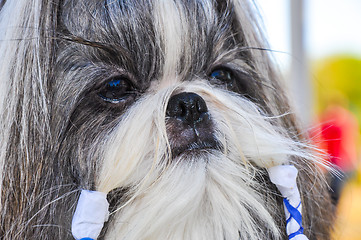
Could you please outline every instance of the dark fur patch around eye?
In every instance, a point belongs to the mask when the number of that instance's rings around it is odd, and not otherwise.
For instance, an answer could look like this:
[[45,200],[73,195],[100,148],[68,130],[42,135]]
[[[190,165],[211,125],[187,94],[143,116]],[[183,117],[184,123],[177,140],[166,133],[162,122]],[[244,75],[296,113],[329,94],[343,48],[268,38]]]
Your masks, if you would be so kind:
[[116,74],[104,79],[98,78],[93,80],[96,84],[89,83],[89,87],[86,87],[78,99],[76,106],[73,107],[73,111],[70,116],[70,128],[78,129],[87,128],[95,125],[100,128],[105,127],[109,128],[112,124],[116,124],[116,120],[133,104],[142,93],[142,89],[131,75],[132,74],[121,73],[123,74]]

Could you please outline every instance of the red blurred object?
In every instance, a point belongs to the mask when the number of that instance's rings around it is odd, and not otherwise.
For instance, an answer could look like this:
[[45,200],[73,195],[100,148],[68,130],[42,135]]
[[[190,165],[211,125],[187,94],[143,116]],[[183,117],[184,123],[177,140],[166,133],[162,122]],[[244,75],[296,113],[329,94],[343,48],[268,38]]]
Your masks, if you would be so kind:
[[339,167],[341,171],[348,172],[353,171],[356,167],[357,151],[357,147],[358,125],[356,117],[352,113],[346,109],[340,106],[330,106],[321,117],[321,137],[322,139],[321,148],[325,150],[329,155],[329,161]]
[[318,137],[319,147],[328,154],[328,160],[336,167],[343,172],[343,176],[336,176],[330,173],[330,195],[335,205],[338,204],[339,199],[345,183],[352,175],[355,171],[357,167],[357,153],[358,123],[356,117],[348,110],[338,105],[330,105],[323,114],[320,119],[321,122],[320,127],[320,134],[313,139]]

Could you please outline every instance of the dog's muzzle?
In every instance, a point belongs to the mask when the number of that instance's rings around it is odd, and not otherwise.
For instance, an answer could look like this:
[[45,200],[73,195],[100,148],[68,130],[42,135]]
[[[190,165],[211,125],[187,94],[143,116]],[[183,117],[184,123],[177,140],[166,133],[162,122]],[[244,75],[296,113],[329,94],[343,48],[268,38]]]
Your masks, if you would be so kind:
[[168,103],[166,115],[167,132],[172,153],[174,157],[188,151],[188,153],[208,149],[217,149],[219,144],[214,136],[213,124],[205,101],[202,97],[195,93],[191,92],[182,92],[171,97]]

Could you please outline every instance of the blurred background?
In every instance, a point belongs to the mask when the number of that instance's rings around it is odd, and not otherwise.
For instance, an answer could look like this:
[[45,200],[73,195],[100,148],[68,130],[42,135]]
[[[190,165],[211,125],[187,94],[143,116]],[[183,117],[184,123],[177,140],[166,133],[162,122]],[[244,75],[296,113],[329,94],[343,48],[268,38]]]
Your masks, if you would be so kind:
[[329,154],[329,160],[345,173],[342,180],[331,176],[331,184],[333,199],[337,205],[337,216],[336,225],[333,235],[333,239],[351,240],[361,239],[361,145],[360,139],[361,107],[361,0],[257,0],[264,23],[265,31],[276,61],[280,67],[295,110],[301,118],[301,123],[305,132],[309,133],[315,144]]

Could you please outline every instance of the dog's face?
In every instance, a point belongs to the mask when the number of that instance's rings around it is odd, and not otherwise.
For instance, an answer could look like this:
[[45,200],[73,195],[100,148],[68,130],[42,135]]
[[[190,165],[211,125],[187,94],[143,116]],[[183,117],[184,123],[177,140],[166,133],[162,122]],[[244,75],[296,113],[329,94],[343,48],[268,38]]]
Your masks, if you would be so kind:
[[[235,7],[230,4],[205,1],[155,1],[99,2],[66,1],[62,15],[64,34],[75,41],[62,43],[59,49],[55,84],[58,91],[54,101],[59,103],[59,116],[67,116],[66,120],[61,122],[66,144],[60,146],[63,157],[71,159],[75,177],[80,180],[79,186],[106,192],[122,188],[121,194],[114,194],[115,204],[114,209],[120,209],[112,221],[106,234],[121,239],[173,239],[181,237],[188,239],[236,239],[240,236],[249,239],[276,235],[277,229],[259,191],[263,188],[254,180],[259,168],[264,168],[286,162],[287,154],[292,151],[292,142],[282,135],[281,125],[268,109],[274,108],[270,101],[282,96],[280,90],[274,87],[276,82],[258,68],[257,64],[261,59],[256,59],[246,44],[246,35],[236,21]],[[257,233],[261,225],[265,233]]]
[[[111,239],[276,239],[284,237],[283,209],[281,199],[267,178],[267,168],[289,162],[303,164],[309,156],[302,148],[280,84],[272,69],[268,54],[263,50],[255,17],[251,13],[252,8],[244,1],[212,1],[208,0],[174,1],[134,1],[100,1],[66,0],[59,4],[55,15],[57,20],[52,64],[46,88],[49,107],[49,142],[42,159],[41,179],[45,181],[36,194],[28,222],[16,231],[2,230],[8,234],[31,236],[27,225],[36,225],[35,231],[42,236],[70,237],[65,229],[69,227],[77,196],[74,191],[78,189],[89,189],[108,193],[112,215],[100,236]],[[47,223],[61,228],[44,227]]]

